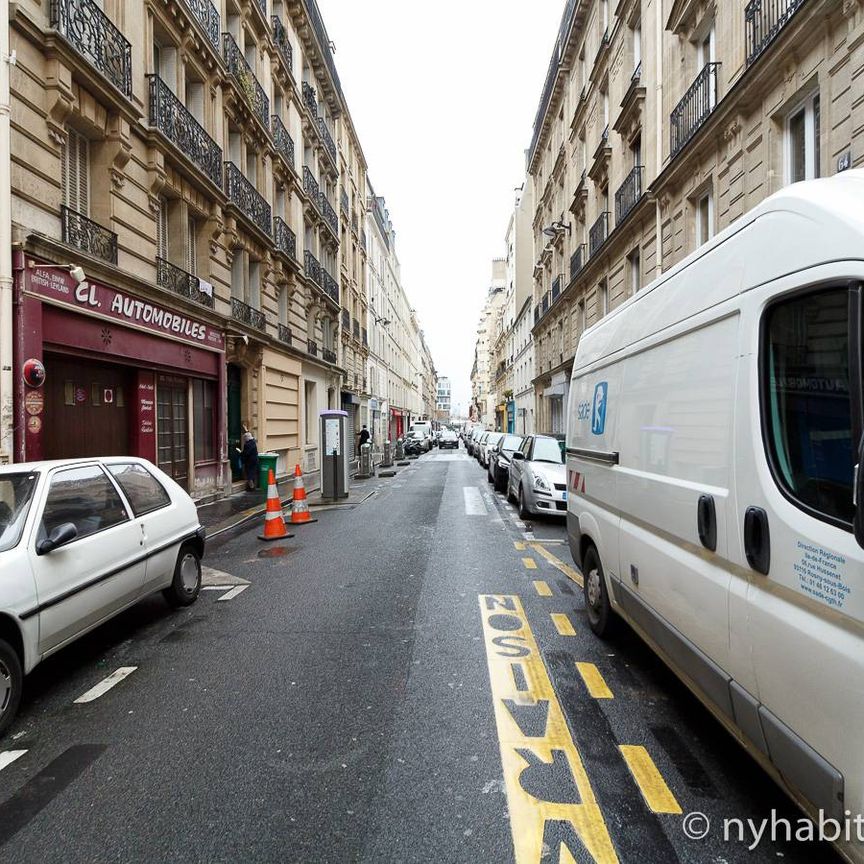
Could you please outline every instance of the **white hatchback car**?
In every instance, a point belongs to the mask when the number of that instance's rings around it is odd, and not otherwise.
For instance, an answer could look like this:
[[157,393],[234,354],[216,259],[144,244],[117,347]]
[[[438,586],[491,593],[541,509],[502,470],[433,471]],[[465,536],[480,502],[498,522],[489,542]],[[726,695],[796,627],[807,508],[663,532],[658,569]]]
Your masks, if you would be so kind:
[[113,457],[18,464],[0,467],[0,734],[12,720],[20,700],[23,678],[43,659],[153,591],[162,590],[170,603],[183,607],[195,601],[200,589],[205,536],[193,500],[176,483],[146,460],[130,457]]

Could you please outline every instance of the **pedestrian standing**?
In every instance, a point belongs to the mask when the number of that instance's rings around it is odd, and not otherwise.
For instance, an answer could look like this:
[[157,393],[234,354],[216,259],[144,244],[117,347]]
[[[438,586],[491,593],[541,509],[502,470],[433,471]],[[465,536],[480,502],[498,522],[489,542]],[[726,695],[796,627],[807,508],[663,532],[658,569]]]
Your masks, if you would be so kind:
[[364,424],[359,435],[359,441],[360,447],[369,442],[371,437],[366,425]]
[[242,436],[243,448],[240,454],[240,460],[243,467],[246,480],[247,489],[251,491],[257,488],[257,484],[259,467],[259,461],[257,445],[253,435],[247,430]]

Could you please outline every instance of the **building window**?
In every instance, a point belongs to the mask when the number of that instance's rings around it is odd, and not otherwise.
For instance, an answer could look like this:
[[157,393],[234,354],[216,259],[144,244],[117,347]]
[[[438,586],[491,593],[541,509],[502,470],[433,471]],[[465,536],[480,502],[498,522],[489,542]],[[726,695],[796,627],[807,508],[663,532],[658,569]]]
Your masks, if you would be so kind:
[[215,411],[216,409],[215,388],[212,382],[194,378],[193,385],[194,453],[196,462],[214,461],[216,457],[214,432],[216,423]]
[[249,275],[248,286],[247,303],[255,309],[261,309],[261,265],[259,261],[249,261]]
[[279,293],[278,306],[278,317],[279,323],[286,325],[288,324],[289,314],[289,290],[287,287],[283,287]]
[[630,290],[631,296],[639,291],[641,287],[641,270],[640,251],[638,246],[631,251],[627,258],[628,262],[629,280]]
[[67,127],[66,132],[66,141],[62,149],[61,162],[61,180],[63,204],[83,215],[89,216],[89,141],[74,130]]
[[641,41],[641,20],[637,20],[633,26],[632,31],[633,64],[634,72],[640,68],[642,59],[641,52],[642,48]]
[[242,249],[234,249],[231,267],[231,297],[244,301],[244,253]]
[[167,260],[168,238],[168,201],[161,196],[158,200],[158,208],[156,216],[156,235],[157,257]]
[[696,242],[697,248],[711,239],[714,235],[713,194],[709,191],[698,200],[696,207]]
[[786,179],[791,183],[820,177],[820,96],[817,92],[795,108],[788,116],[786,122]]
[[314,444],[316,439],[315,421],[317,404],[316,403],[316,382],[312,381],[304,381],[305,434],[305,440],[306,444]]
[[605,278],[598,284],[597,291],[597,310],[598,318],[601,318],[607,314],[608,308],[608,290]]
[[186,270],[193,275],[198,275],[197,258],[197,248],[198,226],[197,221],[193,216],[189,215],[187,219]]

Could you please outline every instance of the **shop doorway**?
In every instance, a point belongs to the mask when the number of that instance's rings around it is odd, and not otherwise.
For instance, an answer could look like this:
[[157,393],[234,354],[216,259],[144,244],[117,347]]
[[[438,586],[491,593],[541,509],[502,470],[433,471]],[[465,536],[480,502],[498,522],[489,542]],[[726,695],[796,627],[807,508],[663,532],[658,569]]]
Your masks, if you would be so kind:
[[58,459],[126,455],[130,454],[128,397],[130,392],[128,371],[121,367],[72,359],[46,354],[44,359],[46,370],[44,411],[39,416],[42,422],[43,454],[44,459]]
[[159,375],[157,382],[157,458],[159,468],[169,476],[183,488],[188,489],[189,472],[188,467],[188,382],[184,379]]
[[243,429],[242,424],[242,368],[234,364],[227,364],[227,392],[228,452],[232,474],[232,481],[243,480],[243,472],[239,457],[238,450],[242,450],[241,441]]

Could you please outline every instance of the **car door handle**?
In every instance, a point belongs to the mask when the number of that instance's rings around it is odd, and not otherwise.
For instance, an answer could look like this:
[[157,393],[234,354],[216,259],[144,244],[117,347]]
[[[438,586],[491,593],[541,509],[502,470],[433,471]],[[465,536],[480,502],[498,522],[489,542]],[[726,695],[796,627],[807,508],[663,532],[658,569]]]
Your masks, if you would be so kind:
[[703,546],[711,551],[716,551],[717,541],[716,509],[713,497],[709,495],[701,495],[698,501],[697,510],[697,522],[699,538]]
[[745,511],[744,530],[745,555],[751,568],[762,574],[768,574],[770,566],[770,534],[767,514],[764,509],[751,506]]

